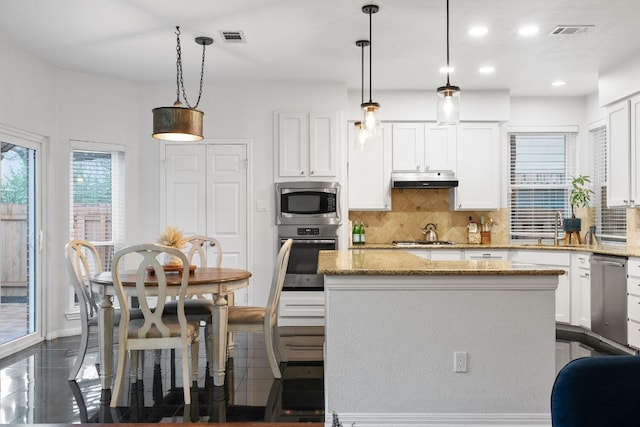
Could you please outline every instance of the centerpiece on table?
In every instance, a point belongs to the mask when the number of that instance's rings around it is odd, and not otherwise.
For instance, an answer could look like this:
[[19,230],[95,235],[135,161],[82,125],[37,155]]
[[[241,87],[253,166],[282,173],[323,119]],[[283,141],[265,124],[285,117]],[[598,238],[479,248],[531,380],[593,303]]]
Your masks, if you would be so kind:
[[[162,245],[172,247],[181,250],[186,246],[187,240],[184,236],[182,230],[175,226],[167,226],[160,236],[157,242]],[[164,265],[168,267],[175,267],[181,265],[181,260],[177,256],[166,254]]]

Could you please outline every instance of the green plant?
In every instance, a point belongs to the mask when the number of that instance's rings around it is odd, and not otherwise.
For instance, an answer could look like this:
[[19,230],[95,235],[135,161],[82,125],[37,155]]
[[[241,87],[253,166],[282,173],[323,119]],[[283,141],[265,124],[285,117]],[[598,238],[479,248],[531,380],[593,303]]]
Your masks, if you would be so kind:
[[583,207],[587,207],[590,203],[591,197],[594,193],[590,188],[586,188],[586,184],[591,182],[588,176],[582,175],[572,178],[572,188],[570,194],[570,199],[572,218],[575,218],[575,208]]

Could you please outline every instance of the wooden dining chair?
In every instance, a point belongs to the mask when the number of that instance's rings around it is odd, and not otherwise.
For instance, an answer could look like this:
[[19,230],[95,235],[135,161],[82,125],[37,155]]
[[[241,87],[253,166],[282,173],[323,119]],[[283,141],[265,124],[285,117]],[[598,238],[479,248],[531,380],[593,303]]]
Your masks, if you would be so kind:
[[267,355],[273,375],[278,379],[282,377],[277,358],[287,363],[287,357],[278,332],[278,309],[293,239],[289,239],[281,246],[273,272],[270,292],[266,306],[262,307],[232,306],[228,308],[228,331],[234,333],[238,332],[263,333]]
[[[190,265],[195,265],[199,267],[220,267],[222,260],[223,252],[220,244],[215,238],[202,235],[193,235],[185,238],[188,245],[186,252],[188,261]],[[205,323],[205,345],[207,357],[207,362],[209,366],[213,366],[213,341],[214,337],[212,319],[214,307],[214,301],[201,294],[195,294],[185,301],[185,313],[188,319],[193,319]],[[167,302],[165,309],[165,313],[175,313],[178,303],[174,300]],[[215,260],[210,266],[207,261],[207,251],[210,248],[214,250]]]
[[[82,366],[88,347],[89,335],[98,332],[98,326],[99,294],[95,292],[89,279],[96,274],[101,273],[103,269],[99,254],[95,246],[86,240],[74,239],[65,245],[65,255],[68,273],[77,299],[80,312],[81,331],[80,344],[77,357],[68,377],[69,381],[75,380]],[[143,315],[140,310],[131,310],[130,315],[134,318],[139,318]],[[114,309],[114,322],[118,323],[121,315],[120,309]]]
[[[154,244],[143,244],[123,248],[114,255],[112,272],[113,282],[122,312],[119,327],[119,349],[116,376],[110,407],[116,407],[119,398],[126,369],[127,354],[131,351],[131,372],[135,373],[137,369],[138,351],[150,349],[181,349],[184,398],[185,405],[191,404],[190,381],[190,371],[194,381],[197,381],[199,338],[199,321],[187,319],[184,308],[189,276],[189,265],[186,255],[178,249]],[[178,295],[176,315],[167,315],[164,311],[168,294],[166,274],[162,265],[166,253],[181,259],[181,282]],[[130,304],[120,276],[125,257],[139,259],[136,274],[136,295],[143,315],[142,319],[129,320]],[[157,279],[157,285],[149,286],[145,285],[145,279],[152,272]],[[189,368],[189,349],[191,353],[191,372]]]

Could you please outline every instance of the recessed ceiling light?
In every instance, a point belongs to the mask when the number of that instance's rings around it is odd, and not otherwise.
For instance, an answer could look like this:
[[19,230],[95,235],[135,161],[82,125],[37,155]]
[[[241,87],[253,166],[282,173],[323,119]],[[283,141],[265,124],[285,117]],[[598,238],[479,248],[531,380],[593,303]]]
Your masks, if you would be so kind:
[[566,82],[561,80],[557,80],[557,81],[552,82],[552,86],[559,87],[563,86],[567,83]]
[[495,71],[495,67],[487,65],[488,66],[484,66],[480,67],[478,71],[482,74],[490,74],[494,72]]
[[488,29],[486,27],[482,26],[474,26],[476,27],[471,27],[468,31],[468,35],[475,37],[480,37],[485,35],[488,33]]
[[446,72],[453,73],[454,71],[454,67],[450,66],[449,67],[445,66],[444,66],[439,69],[440,73],[448,73]]
[[539,28],[537,26],[533,25],[528,25],[520,28],[518,32],[522,36],[532,36],[538,33],[539,32]]

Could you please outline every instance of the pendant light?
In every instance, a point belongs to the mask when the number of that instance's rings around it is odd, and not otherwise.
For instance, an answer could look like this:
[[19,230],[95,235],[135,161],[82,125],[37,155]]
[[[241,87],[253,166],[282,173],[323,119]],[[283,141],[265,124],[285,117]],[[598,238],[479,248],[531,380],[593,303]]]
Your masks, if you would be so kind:
[[369,101],[361,104],[364,116],[363,121],[364,125],[371,135],[377,134],[379,131],[379,114],[380,104],[372,101],[372,19],[372,15],[380,10],[377,5],[370,4],[362,7],[362,12],[369,15]]
[[438,125],[457,125],[459,121],[459,111],[460,87],[451,85],[449,80],[450,70],[449,36],[449,0],[446,0],[446,7],[447,49],[447,81],[445,86],[438,87],[437,92],[438,103],[437,104],[437,121]]
[[[363,121],[357,121],[354,123],[356,131],[356,139],[355,137],[356,148],[360,150],[360,151],[364,151],[366,147],[370,141],[371,135],[367,128],[364,125]],[[355,45],[361,48],[361,105],[364,104],[364,48],[369,45],[369,40],[358,40]]]
[[[153,138],[172,141],[198,141],[203,139],[203,112],[197,109],[202,93],[206,46],[212,44],[213,40],[208,37],[198,37],[194,40],[197,44],[202,45],[202,59],[199,92],[196,104],[192,107],[188,102],[184,86],[182,64],[180,38],[180,27],[176,26],[176,31],[177,45],[176,50],[177,54],[176,67],[176,83],[177,87],[176,94],[176,100],[172,107],[160,107],[152,109],[153,119]],[[180,92],[181,88],[186,107],[184,107],[180,100]]]

